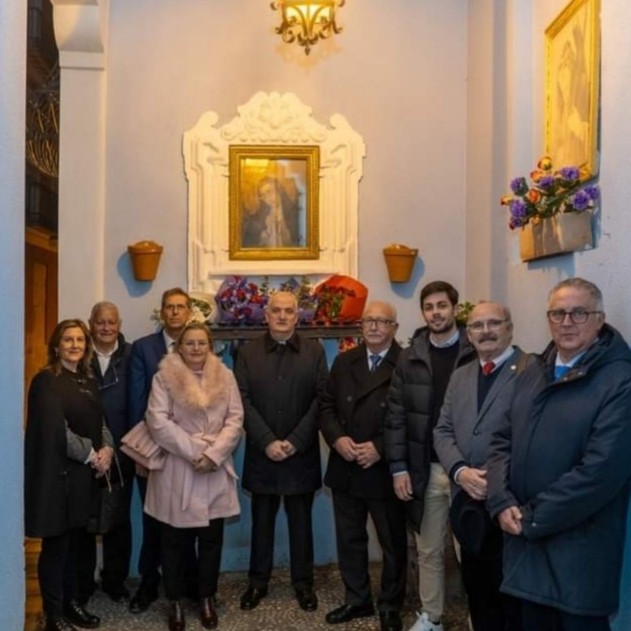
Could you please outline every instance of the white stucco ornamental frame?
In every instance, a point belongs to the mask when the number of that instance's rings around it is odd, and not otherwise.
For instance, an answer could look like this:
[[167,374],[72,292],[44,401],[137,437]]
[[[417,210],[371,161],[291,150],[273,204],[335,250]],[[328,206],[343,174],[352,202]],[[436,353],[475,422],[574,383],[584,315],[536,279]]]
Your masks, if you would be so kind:
[[[341,114],[331,115],[328,127],[312,119],[310,107],[302,103],[296,95],[258,92],[245,104],[237,108],[239,115],[221,127],[217,126],[219,118],[217,113],[210,111],[201,115],[196,125],[183,135],[183,154],[188,187],[188,274],[189,288],[194,291],[213,292],[226,274],[269,275],[345,274],[356,277],[358,270],[358,185],[363,173],[364,141]],[[320,255],[316,260],[279,260],[249,261],[229,259],[229,146],[234,145],[318,145],[320,149],[319,197]]]

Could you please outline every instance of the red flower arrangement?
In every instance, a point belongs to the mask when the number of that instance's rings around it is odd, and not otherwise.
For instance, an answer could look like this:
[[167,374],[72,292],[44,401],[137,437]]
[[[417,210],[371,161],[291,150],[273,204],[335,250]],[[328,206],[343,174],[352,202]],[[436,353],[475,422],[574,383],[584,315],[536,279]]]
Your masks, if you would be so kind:
[[335,275],[320,283],[315,289],[314,294],[318,300],[315,318],[316,322],[330,323],[335,322],[344,323],[355,322],[360,319],[366,302],[368,291],[365,285],[351,277],[340,275]]

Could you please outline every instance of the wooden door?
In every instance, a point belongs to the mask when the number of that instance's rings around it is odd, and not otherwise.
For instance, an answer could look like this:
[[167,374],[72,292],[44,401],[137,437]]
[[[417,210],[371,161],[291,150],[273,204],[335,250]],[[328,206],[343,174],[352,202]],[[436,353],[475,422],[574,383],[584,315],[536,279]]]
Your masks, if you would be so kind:
[[[25,392],[27,392],[31,379],[46,362],[47,356],[47,342],[56,324],[57,318],[57,241],[53,234],[44,229],[28,227],[26,231],[25,272]],[[26,598],[25,607],[25,631],[33,631],[39,628],[42,607],[37,578],[37,561],[40,549],[40,540],[26,538],[25,543]]]

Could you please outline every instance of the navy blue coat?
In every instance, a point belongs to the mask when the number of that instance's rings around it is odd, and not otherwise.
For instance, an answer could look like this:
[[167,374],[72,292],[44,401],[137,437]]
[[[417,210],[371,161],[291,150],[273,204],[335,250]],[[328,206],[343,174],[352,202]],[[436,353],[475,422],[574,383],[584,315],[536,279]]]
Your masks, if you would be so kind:
[[491,442],[488,464],[489,508],[494,517],[508,506],[519,506],[523,513],[523,536],[505,535],[503,592],[577,615],[604,616],[617,611],[631,473],[631,352],[619,332],[605,324],[597,341],[562,380],[554,382],[553,375],[556,350],[552,344],[540,358],[515,379],[515,392],[508,415]]
[[118,448],[120,444],[120,439],[132,426],[128,412],[128,399],[127,394],[128,368],[132,345],[126,342],[123,335],[119,333],[118,340],[118,349],[112,354],[106,373],[102,374],[97,355],[94,353],[92,359],[92,368],[98,384],[107,424]]
[[134,426],[144,418],[146,410],[153,377],[157,371],[159,362],[167,352],[163,331],[140,338],[133,343],[130,356],[128,382],[128,407],[130,426]]

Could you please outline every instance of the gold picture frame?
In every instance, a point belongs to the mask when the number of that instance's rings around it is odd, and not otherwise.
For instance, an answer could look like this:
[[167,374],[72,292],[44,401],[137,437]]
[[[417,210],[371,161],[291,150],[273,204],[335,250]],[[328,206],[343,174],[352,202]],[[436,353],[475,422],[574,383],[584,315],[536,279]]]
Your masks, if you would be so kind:
[[598,136],[600,73],[600,0],[572,0],[545,30],[546,48],[545,153],[550,156],[555,167],[578,166],[583,177],[595,176],[598,171]]
[[319,187],[320,147],[308,145],[229,145],[229,259],[250,261],[319,259]]

